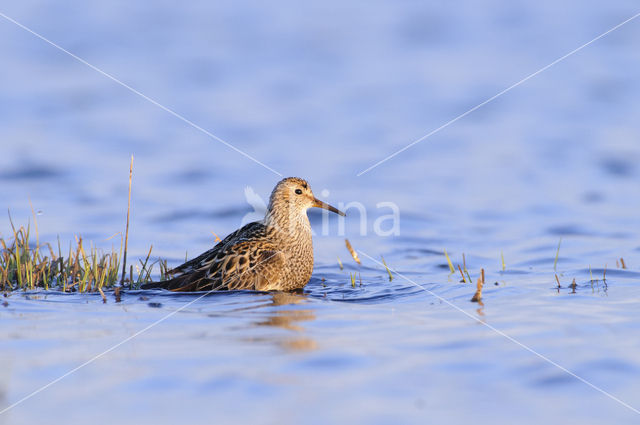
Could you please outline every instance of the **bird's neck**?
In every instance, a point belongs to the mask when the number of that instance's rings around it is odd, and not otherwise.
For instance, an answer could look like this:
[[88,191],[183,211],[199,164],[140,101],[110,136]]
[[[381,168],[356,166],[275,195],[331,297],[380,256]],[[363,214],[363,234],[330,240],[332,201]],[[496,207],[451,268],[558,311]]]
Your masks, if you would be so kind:
[[305,239],[311,237],[311,226],[306,211],[297,211],[286,208],[272,209],[271,205],[266,214],[264,221],[266,226],[274,229],[283,237],[296,239],[301,238]]
[[294,211],[288,208],[271,208],[271,204],[264,221],[271,234],[280,242],[280,247],[287,259],[285,267],[288,272],[288,279],[305,283],[310,279],[313,268],[313,250],[311,226],[305,210]]

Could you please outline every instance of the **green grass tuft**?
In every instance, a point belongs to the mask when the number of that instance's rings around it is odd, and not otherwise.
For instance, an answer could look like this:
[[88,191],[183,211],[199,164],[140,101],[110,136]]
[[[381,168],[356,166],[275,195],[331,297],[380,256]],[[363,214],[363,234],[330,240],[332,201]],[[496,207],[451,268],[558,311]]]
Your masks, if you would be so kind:
[[381,258],[383,263],[385,267],[389,277],[389,278],[390,283],[393,279],[392,273],[391,272],[385,261],[383,256],[381,254]]
[[[30,226],[16,228],[11,221],[13,237],[10,241],[0,237],[0,290],[5,291],[19,290],[54,289],[69,292],[99,292],[104,288],[111,288],[119,284],[119,269],[122,263],[122,245],[119,251],[113,249],[109,252],[105,252],[91,244],[88,248],[81,237],[77,237],[74,244],[70,244],[68,253],[63,256],[61,243],[58,239],[56,252],[50,243],[41,244],[37,242],[33,244]],[[163,280],[167,269],[166,261],[158,260],[150,263],[151,249],[144,261],[140,260],[140,267],[136,267],[138,275],[134,279],[132,269],[128,278],[124,279],[124,285],[130,288],[138,288],[141,284],[151,281],[154,265],[159,264],[160,276]]]
[[446,250],[445,248],[444,250],[444,254],[447,260],[448,264],[448,265],[450,269],[451,274],[454,274],[455,272],[455,270],[453,265],[450,259]]

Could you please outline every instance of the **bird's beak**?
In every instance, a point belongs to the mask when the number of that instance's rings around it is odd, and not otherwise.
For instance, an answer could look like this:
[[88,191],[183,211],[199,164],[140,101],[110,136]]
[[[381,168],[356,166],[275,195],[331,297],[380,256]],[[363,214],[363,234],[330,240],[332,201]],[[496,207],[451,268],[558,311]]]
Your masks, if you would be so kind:
[[345,213],[330,205],[324,202],[319,200],[316,198],[314,198],[313,203],[313,207],[316,207],[320,208],[325,209],[338,214],[342,216],[346,216],[346,214]]

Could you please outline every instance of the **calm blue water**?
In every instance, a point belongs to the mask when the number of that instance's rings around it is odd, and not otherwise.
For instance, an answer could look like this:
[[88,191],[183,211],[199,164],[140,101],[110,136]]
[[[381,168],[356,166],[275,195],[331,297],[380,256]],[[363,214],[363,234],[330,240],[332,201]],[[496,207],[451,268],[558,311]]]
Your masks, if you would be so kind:
[[[359,231],[363,218],[352,208],[341,233],[337,217],[330,217],[325,232],[320,214],[311,213],[317,267],[303,295],[234,293],[205,296],[132,291],[103,305],[99,296],[36,292],[10,294],[0,305],[0,410],[159,320],[166,319],[0,416],[0,424],[63,423],[406,423],[538,424],[542,422],[639,423],[639,415],[611,397],[640,410],[640,165],[640,48],[640,17],[360,177],[356,174],[639,12],[638,2],[392,2],[215,2],[132,4],[120,0],[105,3],[24,1],[0,6],[2,12],[284,175],[305,176],[318,196],[333,204],[359,202],[366,208],[365,235]],[[118,246],[125,219],[130,154],[135,156],[129,257],[144,257],[149,249],[174,265],[211,247],[214,232],[222,237],[237,228],[251,208],[244,195],[247,185],[264,200],[280,177],[6,20],[0,16],[0,198],[17,223],[27,223],[34,205],[42,241],[72,240],[77,234],[105,249]],[[460,265],[463,253],[473,280],[485,268],[484,305],[469,302],[475,288],[449,273],[443,249]],[[391,202],[400,209],[399,235],[381,236],[374,231],[374,220],[389,213],[380,203]],[[343,245],[346,236],[361,253],[362,267],[354,263]],[[379,262],[381,254],[395,272],[392,282]],[[600,389],[596,390],[548,361],[554,362]],[[0,220],[0,233],[8,237],[9,219]],[[353,289],[349,273],[360,274]],[[556,272],[553,264],[562,237]],[[622,256],[628,268],[615,266]]]

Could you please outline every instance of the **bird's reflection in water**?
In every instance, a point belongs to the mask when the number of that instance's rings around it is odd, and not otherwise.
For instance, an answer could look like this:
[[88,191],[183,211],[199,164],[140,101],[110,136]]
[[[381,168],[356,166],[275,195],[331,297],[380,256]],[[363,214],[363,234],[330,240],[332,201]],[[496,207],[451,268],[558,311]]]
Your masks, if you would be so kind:
[[[303,335],[305,329],[301,324],[302,322],[315,320],[316,316],[313,310],[307,309],[290,308],[290,306],[303,303],[307,300],[307,295],[299,293],[283,293],[279,292],[270,294],[272,302],[260,305],[260,309],[268,309],[267,316],[254,323],[255,325],[282,328],[290,331],[290,335],[284,336],[280,335],[274,336],[273,341],[287,350],[296,351],[307,351],[316,349],[317,345],[316,341]],[[285,308],[276,308],[280,306]]]

